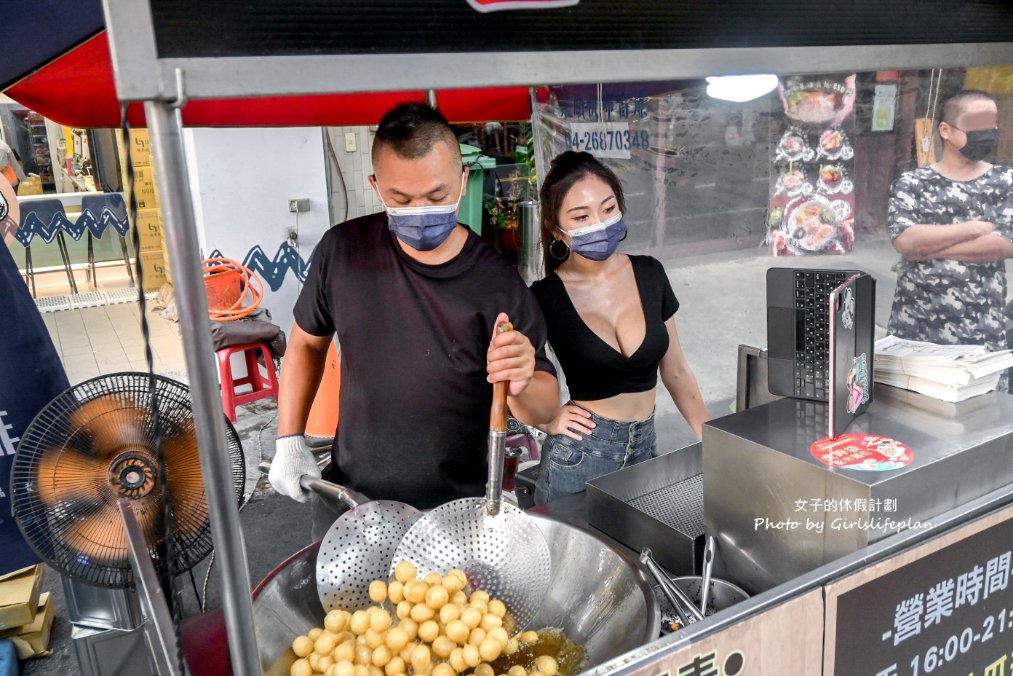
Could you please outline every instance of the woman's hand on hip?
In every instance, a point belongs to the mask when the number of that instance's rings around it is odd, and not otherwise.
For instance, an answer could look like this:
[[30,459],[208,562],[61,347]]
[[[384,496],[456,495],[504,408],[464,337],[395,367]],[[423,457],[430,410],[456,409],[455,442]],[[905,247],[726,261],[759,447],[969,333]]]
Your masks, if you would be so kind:
[[544,429],[548,434],[566,436],[581,442],[585,436],[591,434],[595,424],[591,419],[591,414],[586,410],[573,404],[566,404],[561,407],[553,420],[546,425]]

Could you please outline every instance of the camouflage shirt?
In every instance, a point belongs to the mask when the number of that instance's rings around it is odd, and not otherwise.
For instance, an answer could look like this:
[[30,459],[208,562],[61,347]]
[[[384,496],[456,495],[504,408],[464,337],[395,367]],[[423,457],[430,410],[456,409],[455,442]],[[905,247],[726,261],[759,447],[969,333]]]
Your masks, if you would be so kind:
[[[912,260],[901,258],[888,331],[901,338],[927,341],[940,344],[983,344],[991,350],[1007,349],[1004,311],[1007,289],[1005,261],[989,263],[967,263],[949,259]],[[893,240],[913,224],[949,224],[977,220],[991,221],[1002,236],[1013,240],[1013,168],[996,165],[980,177],[967,181],[950,180],[928,166],[905,173],[893,183],[888,211],[888,227]]]

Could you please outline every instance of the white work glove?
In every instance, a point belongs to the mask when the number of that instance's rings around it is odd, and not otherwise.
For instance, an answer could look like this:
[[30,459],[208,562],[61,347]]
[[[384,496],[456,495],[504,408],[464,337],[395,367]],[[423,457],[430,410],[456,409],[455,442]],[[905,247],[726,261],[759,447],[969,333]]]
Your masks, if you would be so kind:
[[310,494],[300,486],[300,477],[308,474],[311,478],[320,479],[321,473],[314,456],[307,446],[303,435],[292,435],[278,438],[276,442],[276,452],[271,464],[269,475],[269,480],[273,488],[279,493],[300,502],[306,502]]

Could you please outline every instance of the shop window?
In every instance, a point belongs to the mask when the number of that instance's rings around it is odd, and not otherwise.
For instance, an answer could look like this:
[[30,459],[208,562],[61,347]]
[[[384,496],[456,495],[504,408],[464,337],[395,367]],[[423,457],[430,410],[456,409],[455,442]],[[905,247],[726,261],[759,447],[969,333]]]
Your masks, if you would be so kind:
[[[538,161],[541,175],[551,158],[567,149],[586,150],[601,158],[622,178],[628,199],[629,247],[670,259],[730,249],[751,249],[768,243],[772,193],[790,191],[795,198],[806,183],[808,193],[846,199],[852,210],[848,216],[859,239],[886,237],[885,218],[890,185],[903,172],[918,165],[914,129],[935,116],[935,108],[945,96],[966,87],[990,91],[999,102],[1000,126],[1013,116],[1013,76],[1009,67],[962,70],[887,71],[796,76],[781,75],[778,89],[750,101],[734,102],[708,97],[706,81],[560,86],[544,88],[534,114],[539,133]],[[777,152],[786,132],[800,129],[801,154]],[[1013,136],[1004,137],[992,158],[999,164],[1013,161]],[[782,174],[791,170],[788,185],[778,185]],[[822,132],[829,132],[826,147],[819,147]],[[829,251],[845,254],[845,247]]]

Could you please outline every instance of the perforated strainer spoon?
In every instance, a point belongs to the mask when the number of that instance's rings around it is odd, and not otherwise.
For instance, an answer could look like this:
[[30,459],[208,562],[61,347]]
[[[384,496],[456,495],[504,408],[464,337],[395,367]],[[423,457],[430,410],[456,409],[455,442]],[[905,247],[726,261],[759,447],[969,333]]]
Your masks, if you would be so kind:
[[[503,601],[520,631],[537,615],[550,583],[551,561],[547,542],[537,524],[514,505],[502,502],[502,481],[505,452],[507,382],[494,383],[490,425],[488,462],[489,470],[485,498],[465,498],[445,503],[424,515],[407,531],[390,562],[389,576],[393,577],[394,567],[402,560],[412,561],[421,575],[431,572],[445,574],[453,567],[464,571],[473,590],[480,589]],[[496,326],[497,334],[513,329],[508,322]]]
[[304,489],[311,490],[332,504],[347,505],[350,509],[337,518],[323,537],[317,556],[316,567],[318,596],[325,610],[339,609],[352,611],[366,609],[372,604],[368,591],[370,582],[377,579],[385,579],[394,553],[407,531],[422,516],[419,511],[405,503],[383,500],[371,501],[360,493],[327,481],[303,476],[300,482]]

